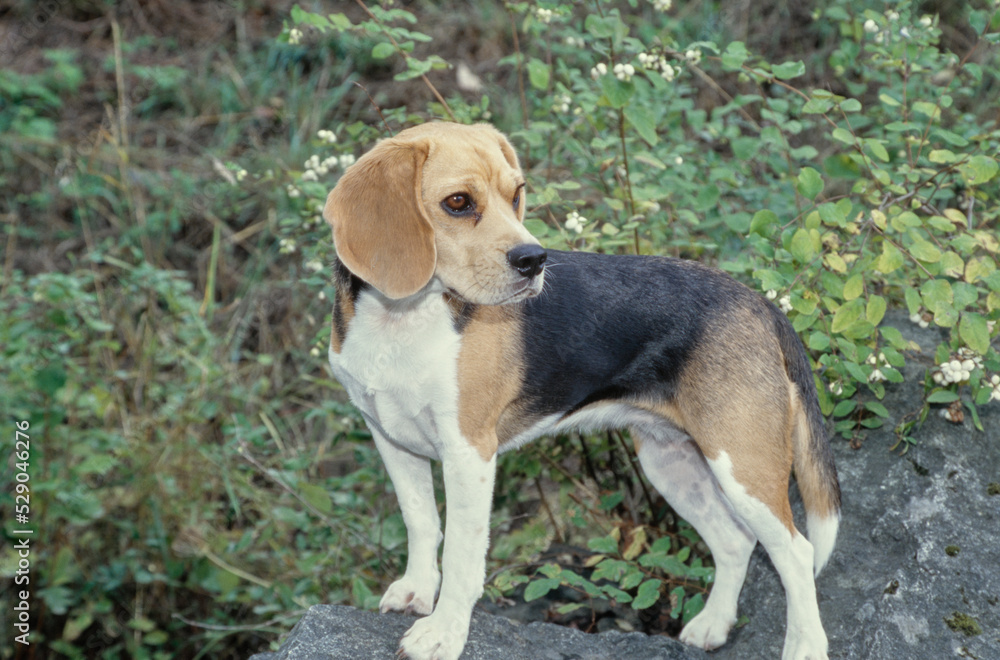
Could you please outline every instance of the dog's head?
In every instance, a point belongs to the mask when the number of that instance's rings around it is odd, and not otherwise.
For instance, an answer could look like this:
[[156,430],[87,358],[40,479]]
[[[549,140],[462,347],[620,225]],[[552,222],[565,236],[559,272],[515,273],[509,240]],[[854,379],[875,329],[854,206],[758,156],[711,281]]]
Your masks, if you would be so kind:
[[450,293],[467,302],[492,305],[519,301],[541,292],[546,252],[523,226],[525,203],[524,178],[512,146],[500,132],[488,125],[467,126],[444,122],[419,125],[380,142],[346,171],[327,199],[323,215],[332,228],[337,255],[349,270],[388,297],[396,300],[415,294],[435,279]]

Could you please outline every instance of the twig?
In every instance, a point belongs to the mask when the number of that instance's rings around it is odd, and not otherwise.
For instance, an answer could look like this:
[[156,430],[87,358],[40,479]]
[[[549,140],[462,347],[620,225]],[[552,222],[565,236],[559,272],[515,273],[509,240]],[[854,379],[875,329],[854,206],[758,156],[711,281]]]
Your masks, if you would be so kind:
[[346,529],[362,545],[374,554],[378,552],[378,548],[366,538],[348,526],[338,525],[328,516],[322,513],[307,501],[297,492],[282,480],[275,476],[249,452],[249,448],[245,439],[238,437],[238,452],[245,460],[258,469],[261,474],[272,481],[299,501],[317,517],[332,528],[340,527]]
[[520,50],[517,26],[513,11],[508,11],[511,20],[512,28],[512,34],[517,66],[517,80],[522,113],[522,122],[525,128],[528,128],[529,118],[529,112],[526,97],[523,76],[523,55]]
[[179,620],[188,625],[202,629],[229,632],[242,632],[253,631],[286,621],[293,618],[298,617],[305,613],[307,609],[303,609],[290,612],[260,623],[236,626],[229,626],[196,621],[174,612],[171,617]]
[[564,540],[558,523],[547,501],[547,499],[541,485],[539,478],[536,476],[534,479],[534,483],[538,492],[542,508],[544,509],[549,519],[554,531],[556,541],[562,543]]
[[[408,62],[410,58],[409,54],[403,49],[379,19],[372,13],[363,0],[354,0],[371,19],[377,23],[382,28],[383,32],[397,51]],[[452,121],[457,121],[457,120],[447,103],[436,88],[430,81],[425,74],[421,74],[420,78],[430,90],[443,107]]]
[[383,123],[387,132],[389,133],[390,137],[393,137],[394,135],[387,122],[380,108],[364,85],[357,81],[353,81],[353,84],[363,90],[368,97],[371,104],[378,114]]

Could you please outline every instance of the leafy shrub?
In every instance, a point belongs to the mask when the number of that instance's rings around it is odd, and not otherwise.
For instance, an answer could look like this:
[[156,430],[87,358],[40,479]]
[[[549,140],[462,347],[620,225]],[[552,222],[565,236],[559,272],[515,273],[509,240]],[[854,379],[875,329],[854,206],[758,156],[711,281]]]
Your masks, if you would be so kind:
[[[509,3],[509,10],[520,22],[522,49],[500,62],[516,71],[520,108],[507,101],[504,115],[492,119],[512,136],[528,166],[530,230],[548,246],[613,252],[662,253],[705,259],[759,287],[785,311],[814,357],[823,412],[835,418],[835,430],[846,438],[882,425],[891,415],[880,402],[887,383],[900,382],[907,353],[916,348],[885,320],[888,309],[905,305],[913,321],[949,329],[948,337],[936,350],[937,366],[928,372],[922,419],[934,403],[964,402],[978,427],[977,406],[1000,397],[1000,357],[991,345],[1000,311],[1000,273],[997,269],[1000,129],[983,114],[979,90],[1000,72],[996,52],[998,17],[983,10],[971,11],[967,18],[980,37],[964,57],[941,49],[939,18],[915,15],[907,2],[879,12],[848,2],[816,11],[813,17],[840,30],[828,62],[829,84],[799,87],[793,82],[808,73],[803,61],[770,62],[741,43],[686,37],[684,22],[663,10],[671,3],[625,3]],[[590,577],[547,563],[525,590],[529,599],[562,585],[644,609],[666,593],[668,580],[693,576],[704,587],[712,577],[685,549],[670,555],[669,539],[645,535],[622,538],[616,525],[610,537],[590,537],[594,571]],[[295,8],[285,36],[300,42],[311,30],[367,36],[375,59],[401,58],[397,81],[422,76],[443,63],[419,47],[431,38],[414,30],[415,19],[406,9],[372,9],[368,20],[354,25],[344,14],[322,16]],[[466,121],[482,118],[497,101],[489,94],[479,103],[440,98],[431,114]],[[308,198],[297,203],[300,215],[313,218],[331,184],[307,164],[302,176],[324,184],[290,184]],[[290,233],[310,232],[304,244],[331,247],[320,222],[304,226],[294,214],[284,224]],[[500,472],[519,473],[536,458],[531,454],[506,458]],[[495,594],[508,591],[524,580],[501,572]],[[343,127],[352,144],[373,130],[358,123]],[[691,608],[672,607],[674,618],[697,613],[701,595],[696,588]],[[396,121],[419,119],[394,113]],[[708,92],[716,102],[698,102]]]
[[[9,419],[31,420],[32,520],[38,525],[33,565],[36,648],[73,657],[244,657],[314,602],[350,602],[369,609],[402,567],[405,531],[362,421],[322,368],[329,323],[329,232],[318,217],[325,195],[342,169],[386,131],[431,118],[494,122],[514,139],[529,178],[530,229],[550,247],[679,255],[714,263],[767,293],[784,307],[812,353],[826,410],[847,437],[890,419],[878,400],[911,351],[884,317],[895,307],[948,333],[925,380],[924,416],[935,405],[975,413],[996,392],[997,248],[997,130],[988,92],[997,81],[996,17],[963,8],[951,30],[902,6],[880,14],[853,0],[817,10],[806,30],[817,48],[785,60],[765,43],[741,38],[728,15],[707,2],[664,12],[665,2],[626,2],[473,4],[468,18],[505,56],[479,92],[444,91],[446,7],[371,7],[371,15],[349,18],[294,10],[282,38],[220,55],[214,45],[177,63],[156,65],[155,39],[122,39],[122,58],[106,58],[96,69],[74,49],[49,52],[37,73],[0,72],[0,149],[5,257],[0,284],[0,395]],[[641,476],[622,434],[546,439],[502,459],[498,476],[491,596],[578,593],[557,612],[570,617],[593,599],[609,599],[625,613],[666,601],[677,627],[697,612],[712,582],[712,568],[697,534],[668,510]],[[554,540],[587,549],[579,563],[539,556]],[[395,98],[375,114],[350,82],[364,74],[374,99]],[[943,38],[963,31],[979,40],[953,54]],[[427,107],[397,100],[421,86],[430,93]],[[79,123],[80,96],[92,99],[93,126]],[[0,496],[5,512],[13,489],[3,486]],[[913,442],[910,421],[898,433]]]

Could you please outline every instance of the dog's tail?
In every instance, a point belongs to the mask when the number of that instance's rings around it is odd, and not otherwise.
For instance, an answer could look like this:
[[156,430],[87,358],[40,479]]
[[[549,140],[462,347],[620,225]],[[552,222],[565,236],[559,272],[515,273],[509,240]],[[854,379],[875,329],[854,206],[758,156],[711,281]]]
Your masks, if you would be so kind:
[[797,483],[805,505],[808,537],[814,549],[814,571],[816,576],[826,564],[834,548],[840,519],[841,497],[838,476],[818,400],[812,372],[804,347],[785,316],[776,310],[780,317],[777,321],[777,333],[787,372],[795,391],[791,393],[792,405],[793,464]]

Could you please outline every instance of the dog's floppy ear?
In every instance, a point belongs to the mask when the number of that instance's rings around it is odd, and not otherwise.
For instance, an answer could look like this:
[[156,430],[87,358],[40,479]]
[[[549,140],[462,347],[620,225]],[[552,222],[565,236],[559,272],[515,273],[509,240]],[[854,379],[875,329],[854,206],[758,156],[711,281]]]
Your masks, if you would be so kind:
[[399,299],[412,295],[424,287],[433,275],[436,263],[436,251],[433,227],[423,208],[421,189],[422,169],[430,148],[426,140],[402,141],[390,138],[381,142],[346,171],[328,197],[323,212],[324,219],[332,226],[336,251],[340,259],[349,270],[390,298]]

